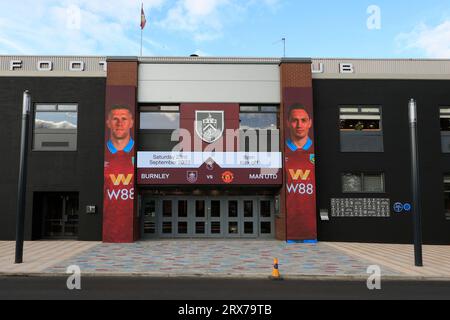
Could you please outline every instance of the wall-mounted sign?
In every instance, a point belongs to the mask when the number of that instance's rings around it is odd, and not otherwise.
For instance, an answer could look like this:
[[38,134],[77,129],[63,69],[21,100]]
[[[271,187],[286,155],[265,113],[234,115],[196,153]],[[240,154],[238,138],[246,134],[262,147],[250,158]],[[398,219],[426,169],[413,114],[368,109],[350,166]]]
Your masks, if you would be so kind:
[[406,203],[396,202],[393,206],[393,208],[394,212],[398,213],[402,213],[404,212],[406,213],[411,212],[412,208],[412,206],[410,203]]
[[[144,185],[185,185],[189,184],[208,185],[222,184],[245,185],[280,185],[282,182],[282,176],[281,172],[282,164],[282,157],[281,153],[254,153],[188,152],[138,152],[138,183]],[[307,172],[302,174],[302,176],[311,174]]]
[[228,152],[138,152],[138,158],[137,165],[138,169],[145,169],[150,168],[157,169],[177,169],[181,168],[192,169],[197,169],[206,164],[209,171],[213,171],[215,166],[225,169],[282,169],[282,154],[278,152],[264,153]]
[[361,198],[357,199],[353,198],[345,198],[341,199],[331,199],[331,213],[332,217],[390,217],[390,209],[391,207],[389,199],[371,198]]

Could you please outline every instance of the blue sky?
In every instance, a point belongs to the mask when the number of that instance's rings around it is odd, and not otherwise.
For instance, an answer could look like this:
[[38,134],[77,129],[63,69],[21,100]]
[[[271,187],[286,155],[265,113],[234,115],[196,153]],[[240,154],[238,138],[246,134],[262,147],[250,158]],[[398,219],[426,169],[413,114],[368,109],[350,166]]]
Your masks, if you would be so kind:
[[[384,0],[346,0],[342,1],[320,0],[309,1],[301,0],[145,0],[144,5],[148,23],[144,31],[144,56],[186,56],[195,53],[205,56],[231,56],[278,57],[283,55],[282,37],[286,38],[287,56],[296,57],[425,58],[450,58],[450,0],[407,1],[403,0],[390,1]],[[0,55],[138,55],[140,48],[140,0],[0,0]],[[380,22],[380,29],[368,29],[367,20]],[[368,12],[369,6],[376,6],[380,13],[379,18]]]

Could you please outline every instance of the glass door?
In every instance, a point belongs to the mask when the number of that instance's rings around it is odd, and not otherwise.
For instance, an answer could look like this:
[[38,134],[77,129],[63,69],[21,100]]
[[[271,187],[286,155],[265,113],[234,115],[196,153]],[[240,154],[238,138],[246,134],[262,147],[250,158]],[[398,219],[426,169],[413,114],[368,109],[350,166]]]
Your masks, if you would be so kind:
[[194,201],[193,199],[194,205],[194,210],[193,225],[194,229],[193,234],[194,237],[205,237],[207,234],[207,200],[203,199],[195,199]]
[[243,216],[243,230],[242,237],[257,237],[258,233],[258,225],[257,204],[257,200],[249,198],[247,199],[243,198],[241,203]]
[[159,212],[158,203],[156,199],[148,198],[143,198],[142,209],[142,238],[154,238],[158,236],[158,222]]
[[43,229],[45,238],[56,239],[74,239],[78,237],[79,215],[79,207],[78,194],[74,193],[67,194],[55,193],[46,193],[42,195],[42,210],[44,213]]
[[224,211],[222,207],[222,201],[219,199],[208,199],[207,202],[207,211],[208,229],[207,227],[208,236],[215,237],[221,237],[223,233],[223,215]]
[[226,236],[231,238],[236,237],[236,238],[241,237],[242,233],[242,214],[239,208],[239,199],[229,198],[226,201],[226,226],[225,224],[226,232]]

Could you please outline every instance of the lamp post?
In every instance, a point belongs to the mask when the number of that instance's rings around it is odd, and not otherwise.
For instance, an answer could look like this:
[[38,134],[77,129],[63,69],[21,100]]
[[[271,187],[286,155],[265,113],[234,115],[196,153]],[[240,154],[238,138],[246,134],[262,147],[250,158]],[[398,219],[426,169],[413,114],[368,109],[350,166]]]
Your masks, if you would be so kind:
[[411,147],[412,176],[413,201],[414,205],[413,209],[414,215],[413,214],[414,232],[414,243],[415,265],[418,267],[423,267],[422,244],[421,210],[421,201],[419,189],[420,184],[419,177],[419,162],[417,138],[417,102],[412,98],[409,103],[409,117],[410,125]]
[[21,134],[20,155],[19,175],[18,192],[17,210],[16,233],[16,242],[15,263],[20,265],[23,261],[24,230],[25,211],[27,175],[27,160],[28,138],[28,126],[31,103],[31,97],[27,89],[23,94],[22,124]]

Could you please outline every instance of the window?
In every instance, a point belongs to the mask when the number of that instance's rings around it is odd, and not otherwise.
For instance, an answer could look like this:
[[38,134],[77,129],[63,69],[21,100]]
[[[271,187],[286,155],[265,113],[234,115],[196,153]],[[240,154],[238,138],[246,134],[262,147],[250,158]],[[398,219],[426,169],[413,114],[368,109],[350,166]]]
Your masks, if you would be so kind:
[[172,141],[174,131],[180,128],[180,106],[142,106],[140,109],[140,128],[139,151],[171,151],[178,143],[178,137],[174,137],[176,141]]
[[240,151],[247,152],[279,152],[279,106],[240,106]]
[[253,129],[258,130],[278,130],[278,107],[274,106],[240,106],[240,129],[243,130]]
[[444,192],[445,210],[445,216],[446,220],[450,220],[450,175],[446,175],[444,178]]
[[381,106],[349,106],[341,106],[339,110],[340,114],[341,152],[384,152],[382,126]]
[[78,115],[78,104],[36,104],[35,107],[33,135],[33,150],[38,151],[77,151],[77,137]]
[[364,132],[381,131],[381,113],[379,107],[340,107],[340,127],[341,131],[355,131]]
[[450,153],[450,106],[446,106],[448,107],[441,107],[440,110],[440,118],[441,136],[442,152],[445,153]]
[[343,193],[385,193],[384,182],[384,174],[360,173],[344,173],[342,176],[342,187]]
[[441,132],[450,132],[450,107],[441,107],[440,110],[440,118]]

